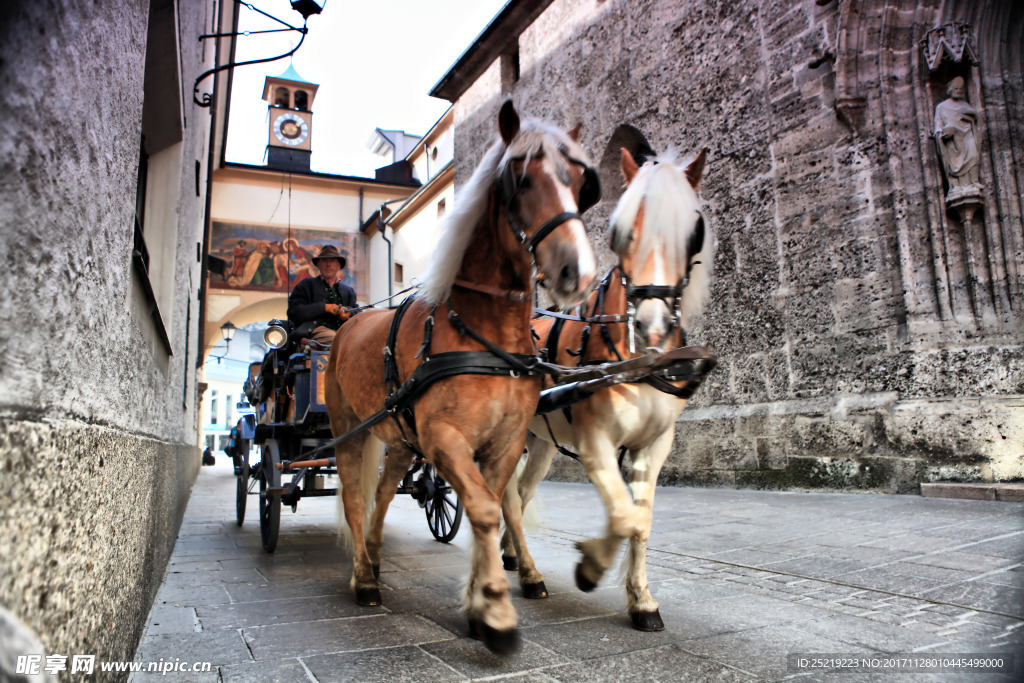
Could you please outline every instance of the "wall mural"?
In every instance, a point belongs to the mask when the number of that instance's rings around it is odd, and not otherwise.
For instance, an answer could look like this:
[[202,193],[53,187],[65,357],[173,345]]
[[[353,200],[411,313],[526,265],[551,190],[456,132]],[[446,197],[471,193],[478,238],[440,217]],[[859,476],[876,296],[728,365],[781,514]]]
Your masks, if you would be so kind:
[[328,244],[334,245],[347,259],[347,266],[342,272],[342,281],[356,291],[358,298],[365,300],[367,296],[367,283],[365,242],[361,234],[311,229],[290,229],[213,221],[209,255],[210,287],[225,289],[288,292],[302,279],[316,276],[318,272],[311,260]]

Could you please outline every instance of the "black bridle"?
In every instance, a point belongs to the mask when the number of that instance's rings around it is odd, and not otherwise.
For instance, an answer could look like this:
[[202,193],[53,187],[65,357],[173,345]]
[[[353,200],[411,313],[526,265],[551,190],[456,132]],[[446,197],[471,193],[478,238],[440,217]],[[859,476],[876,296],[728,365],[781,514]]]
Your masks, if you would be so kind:
[[682,318],[681,301],[683,292],[689,283],[693,266],[702,262],[693,258],[703,250],[705,234],[704,215],[698,210],[698,221],[688,243],[688,260],[686,272],[675,285],[632,285],[629,277],[622,268],[621,263],[617,266],[627,298],[626,322],[628,326],[629,347],[630,353],[635,353],[635,337],[636,313],[642,303],[647,300],[657,299],[663,301],[670,312],[668,334],[678,329],[681,337],[679,345],[686,346],[686,334],[682,326]]
[[[562,153],[569,162],[583,168],[583,182],[577,204],[578,212],[562,212],[545,221],[532,235],[527,235],[525,231],[513,217],[513,205],[524,187],[517,178],[512,168],[512,163],[527,161],[527,156],[521,156],[510,158],[499,179],[498,191],[500,200],[505,212],[505,216],[516,238],[533,255],[537,245],[559,226],[572,219],[582,219],[582,214],[600,200],[601,192],[599,177],[596,170],[582,161],[574,158],[563,149]],[[543,158],[543,151],[531,158]]]

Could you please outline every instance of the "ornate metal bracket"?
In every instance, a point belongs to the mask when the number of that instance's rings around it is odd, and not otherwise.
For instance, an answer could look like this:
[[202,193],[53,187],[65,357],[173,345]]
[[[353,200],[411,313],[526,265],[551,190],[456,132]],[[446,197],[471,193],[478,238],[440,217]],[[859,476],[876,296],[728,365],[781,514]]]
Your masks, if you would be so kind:
[[199,89],[200,83],[210,76],[225,70],[235,67],[275,61],[293,55],[301,46],[308,31],[306,23],[310,15],[319,13],[322,8],[307,0],[292,0],[292,7],[303,15],[304,22],[301,27],[294,26],[242,0],[234,0],[236,5],[240,5],[265,16],[283,25],[285,28],[254,31],[243,31],[228,33],[203,34],[198,37],[200,42],[206,39],[242,36],[248,36],[257,34],[294,31],[299,33],[301,37],[297,45],[289,51],[277,56],[235,63],[227,63],[206,71],[197,78],[194,85],[193,96],[194,104],[201,107],[210,107],[212,103],[212,93],[204,93],[199,97]]

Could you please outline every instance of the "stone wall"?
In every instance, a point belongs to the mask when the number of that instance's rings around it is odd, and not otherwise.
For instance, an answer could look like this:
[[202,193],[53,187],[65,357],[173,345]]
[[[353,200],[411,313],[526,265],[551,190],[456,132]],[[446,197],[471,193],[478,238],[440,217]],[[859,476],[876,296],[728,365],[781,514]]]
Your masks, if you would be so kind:
[[[150,3],[84,3],[54,0],[42,3],[8,3],[0,12],[0,98],[5,116],[0,144],[0,292],[0,550],[0,604],[37,635],[47,654],[94,654],[99,659],[131,659],[170,554],[200,461],[196,425],[198,286],[197,243],[202,240],[209,114],[182,99],[213,50],[204,53],[194,37],[209,29],[210,9],[205,3],[154,1],[154,8],[172,14],[164,20],[183,51],[179,61],[171,51],[166,57],[189,87],[169,94],[170,102],[183,101],[180,196],[168,197],[172,222],[146,229],[170,231],[171,252],[163,267],[174,297],[161,312],[170,342],[170,355],[156,336],[137,275],[131,262],[144,95],[144,88]],[[197,178],[196,160],[204,167]]]
[[[690,341],[715,348],[721,363],[682,415],[663,482],[768,487],[828,487],[910,492],[922,481],[1020,480],[1024,475],[1024,242],[1020,188],[1024,184],[1021,57],[1024,10],[1009,0],[979,3],[906,0],[840,0],[829,3],[702,0],[698,2],[557,0],[517,38],[521,78],[512,84],[497,61],[456,100],[457,186],[464,182],[494,134],[497,108],[510,96],[522,111],[568,126],[583,122],[582,142],[602,171],[606,199],[587,216],[592,236],[599,244],[621,185],[614,131],[627,124],[642,132],[655,150],[711,148],[702,192],[718,242],[712,298],[703,323],[690,332]],[[967,99],[978,112],[982,186],[971,217],[952,204],[932,133],[935,106],[945,98],[945,84],[956,74],[967,79]],[[932,68],[924,46],[936,28],[968,23],[977,64],[951,53]],[[581,478],[582,469],[568,459],[556,465],[556,476]]]

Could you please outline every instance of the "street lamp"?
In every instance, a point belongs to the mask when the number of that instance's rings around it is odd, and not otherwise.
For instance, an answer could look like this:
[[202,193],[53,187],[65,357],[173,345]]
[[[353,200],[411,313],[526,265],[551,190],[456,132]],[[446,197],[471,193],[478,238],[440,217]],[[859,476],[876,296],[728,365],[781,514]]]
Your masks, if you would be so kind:
[[[219,364],[221,360],[227,355],[230,343],[232,340],[237,327],[229,321],[220,327],[222,338],[225,343],[225,347],[222,355],[210,354],[210,358],[216,358]],[[215,346],[210,348],[216,348],[216,344]]]

